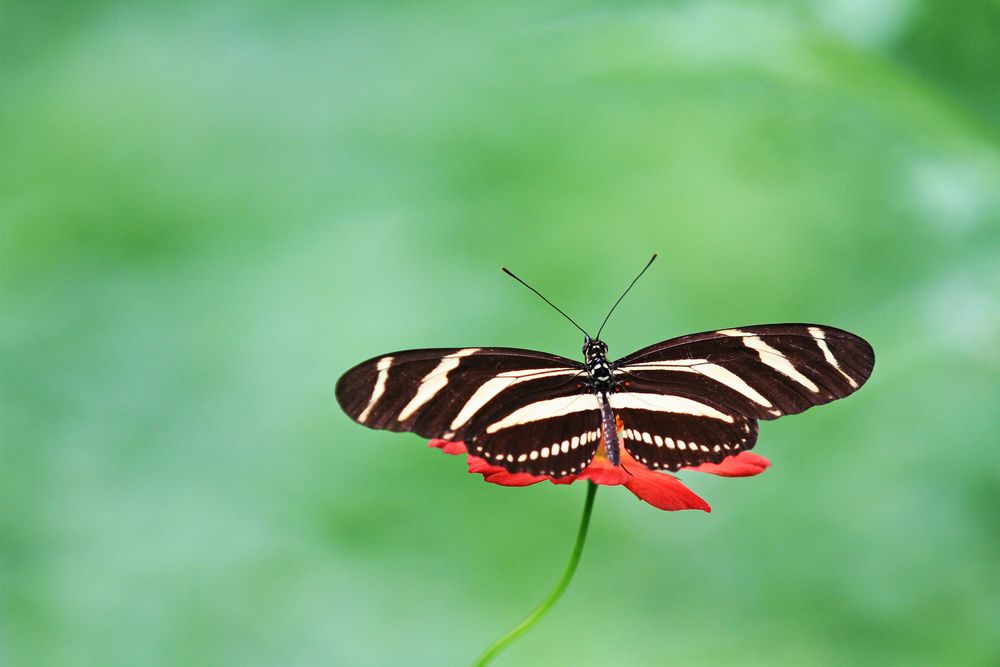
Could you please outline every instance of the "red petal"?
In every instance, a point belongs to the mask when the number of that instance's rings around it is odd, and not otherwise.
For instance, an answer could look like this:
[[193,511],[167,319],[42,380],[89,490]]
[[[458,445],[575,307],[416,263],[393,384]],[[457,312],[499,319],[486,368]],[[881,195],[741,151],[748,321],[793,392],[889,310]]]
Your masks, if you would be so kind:
[[469,455],[467,459],[469,472],[482,474],[485,481],[498,485],[519,487],[533,484],[550,479],[546,476],[536,476],[525,473],[511,473],[501,467],[493,465],[480,458]]
[[[621,466],[613,466],[605,460],[595,460],[577,476],[573,476],[573,479],[587,479],[599,485],[622,485],[627,481],[628,475]],[[561,479],[556,483],[564,483]]]
[[[623,463],[628,463],[627,467],[613,466],[604,459],[596,459],[580,474],[556,478],[537,476],[526,473],[512,473],[501,467],[489,463],[483,459],[469,455],[467,459],[469,472],[483,475],[485,481],[498,485],[514,487],[526,486],[547,480],[557,484],[569,484],[579,479],[587,479],[601,485],[624,485],[640,499],[660,509],[669,511],[695,509],[710,512],[710,506],[676,478],[666,474],[649,470],[623,453]],[[716,464],[706,464],[688,469],[725,476],[748,476],[758,474],[771,465],[767,459],[750,452],[743,452]],[[437,448],[448,454],[457,455],[468,452],[464,443],[433,438],[429,443],[430,447]]]
[[433,439],[429,441],[428,446],[441,449],[445,454],[457,455],[467,453],[467,448],[463,442],[458,442],[441,439]]
[[677,479],[664,473],[653,472],[643,468],[629,468],[633,475],[626,480],[624,485],[640,499],[660,509],[670,511],[690,509],[695,509],[710,512],[710,506],[702,499]]
[[761,473],[772,464],[765,458],[749,451],[745,451],[725,459],[718,464],[708,463],[685,469],[729,477],[743,477],[756,475]]

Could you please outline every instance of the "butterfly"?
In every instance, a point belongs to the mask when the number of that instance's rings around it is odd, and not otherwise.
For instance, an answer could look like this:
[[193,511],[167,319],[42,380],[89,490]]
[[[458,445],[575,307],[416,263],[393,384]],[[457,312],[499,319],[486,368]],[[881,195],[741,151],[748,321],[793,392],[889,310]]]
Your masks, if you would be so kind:
[[670,470],[718,462],[755,446],[759,420],[771,420],[848,396],[865,384],[874,366],[874,350],[863,338],[838,328],[815,324],[777,324],[746,326],[696,333],[658,342],[612,362],[600,334],[612,312],[655,259],[655,255],[616,302],[594,338],[536,290],[505,268],[506,272],[541,297],[584,333],[583,362],[532,350],[496,347],[475,347],[406,350],[377,356],[350,369],[337,381],[336,398],[350,418],[369,428],[412,432],[424,437],[464,442],[470,454],[508,470],[558,478],[583,471],[601,448],[611,464],[620,465],[620,447],[648,468]]

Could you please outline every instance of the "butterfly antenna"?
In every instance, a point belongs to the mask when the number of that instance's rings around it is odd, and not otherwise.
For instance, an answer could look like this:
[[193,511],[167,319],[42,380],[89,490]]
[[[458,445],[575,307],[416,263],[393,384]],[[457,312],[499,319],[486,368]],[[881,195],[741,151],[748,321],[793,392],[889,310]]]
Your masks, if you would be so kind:
[[518,277],[505,267],[502,267],[502,271],[519,282],[532,291],[541,298],[549,305],[561,314],[577,328],[586,335],[588,339],[590,338],[589,334],[564,312],[550,301],[534,288]]
[[654,254],[646,265],[642,270],[630,284],[623,294],[619,298],[612,307],[598,331],[597,338],[598,340],[600,338],[600,334],[611,315],[617,306],[638,280],[650,266],[657,257],[657,254]]

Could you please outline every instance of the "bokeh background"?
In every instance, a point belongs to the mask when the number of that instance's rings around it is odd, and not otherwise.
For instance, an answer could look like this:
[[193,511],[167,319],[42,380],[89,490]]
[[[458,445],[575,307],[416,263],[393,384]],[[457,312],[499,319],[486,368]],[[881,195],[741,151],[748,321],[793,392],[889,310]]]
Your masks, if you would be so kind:
[[605,331],[613,356],[687,332],[752,323],[812,320],[853,330],[873,342],[878,360],[872,381],[851,399],[764,426],[757,450],[775,463],[764,476],[739,481],[683,474],[714,512],[658,512],[621,489],[601,489],[578,578],[552,614],[496,662],[505,665],[995,665],[1000,663],[1000,346],[1000,4],[994,1],[850,0],[751,2],[710,0],[654,3],[127,3],[3,3],[0,22],[0,665],[464,665],[545,595],[566,562],[583,500],[582,486],[509,489],[487,485],[413,435],[368,431],[347,420],[333,398],[334,382],[352,364],[384,351],[423,346],[507,345],[579,357],[580,334],[498,269],[506,264],[591,328],[653,251],[662,258],[624,301]]

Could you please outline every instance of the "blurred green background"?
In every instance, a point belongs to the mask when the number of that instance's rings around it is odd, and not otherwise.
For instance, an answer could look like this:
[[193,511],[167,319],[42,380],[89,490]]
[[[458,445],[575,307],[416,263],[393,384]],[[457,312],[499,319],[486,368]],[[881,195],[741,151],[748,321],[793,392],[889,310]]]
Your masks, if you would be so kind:
[[565,565],[584,498],[582,486],[511,489],[490,486],[413,435],[367,431],[345,418],[333,398],[333,383],[346,368],[377,353],[421,346],[518,345],[578,358],[581,335],[498,269],[506,264],[591,328],[654,250],[661,256],[604,331],[614,357],[667,337],[719,327],[786,321],[826,322],[865,335],[878,352],[874,378],[856,397],[763,427],[757,451],[775,462],[760,478],[737,480],[681,475],[714,509],[713,514],[657,512],[622,489],[602,488],[578,577],[552,614],[496,662],[505,665],[1000,665],[1000,437],[1000,2],[805,0],[783,2],[317,4],[311,3],[3,3],[0,18],[0,665],[464,665],[543,596]]

